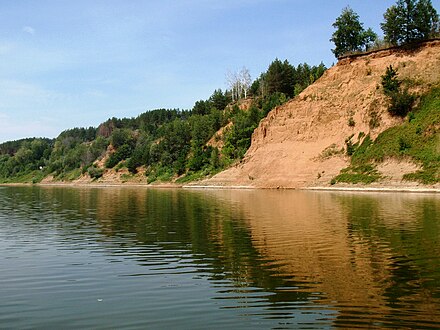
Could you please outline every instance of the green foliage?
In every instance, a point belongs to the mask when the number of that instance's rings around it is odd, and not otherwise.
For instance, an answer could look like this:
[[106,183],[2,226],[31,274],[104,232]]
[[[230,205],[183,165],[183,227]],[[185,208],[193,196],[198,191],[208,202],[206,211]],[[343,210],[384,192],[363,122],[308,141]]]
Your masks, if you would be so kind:
[[370,129],[374,129],[379,127],[381,122],[381,116],[378,111],[370,111],[369,114],[370,119],[369,120],[369,127]]
[[[86,173],[96,180],[105,172],[94,164],[112,150],[105,164],[105,168],[112,168],[116,171],[125,166],[134,175],[142,165],[147,169],[149,183],[158,180],[171,180],[176,177],[201,177],[215,173],[242,157],[250,146],[252,133],[262,118],[275,107],[282,104],[312,83],[322,75],[326,69],[324,65],[312,66],[301,64],[296,68],[287,61],[275,60],[264,74],[254,82],[254,105],[248,110],[241,110],[238,104],[227,107],[231,100],[232,91],[215,90],[207,100],[197,101],[190,112],[177,109],[158,109],[145,112],[134,118],[110,118],[96,128],[75,128],[64,131],[55,140],[43,139],[28,139],[0,144],[0,181],[23,178],[34,181],[50,174],[60,180],[71,180]],[[230,122],[233,124],[223,137],[225,147],[222,152],[206,144],[218,130]]]
[[391,95],[390,99],[391,101],[388,110],[391,115],[396,116],[404,117],[412,110],[415,100],[415,95],[409,93],[407,87],[398,92]]
[[112,133],[111,138],[110,136],[110,141],[114,148],[118,148],[124,145],[133,146],[133,145],[135,141],[132,135],[132,131],[129,129],[125,128],[123,129],[115,129]]
[[66,139],[66,138],[81,142],[92,141],[96,138],[96,128],[92,127],[86,128],[79,128],[75,127],[77,128],[69,129],[64,131],[59,135],[58,139]]
[[348,125],[349,127],[353,127],[355,126],[355,122],[352,116],[350,116],[348,120]]
[[290,97],[294,96],[295,74],[295,70],[293,66],[286,60],[282,63],[279,59],[275,59],[270,65],[266,73],[265,78],[267,89],[267,94],[278,93],[283,93]]
[[344,154],[344,149],[342,148],[337,148],[339,147],[335,144],[332,144],[324,149],[319,156],[319,158],[323,159],[327,159],[332,157],[338,155]]
[[132,153],[133,149],[132,146],[131,146],[127,144],[123,144],[112,154],[110,156],[107,160],[105,164],[106,168],[112,168],[121,161],[126,159],[130,157]]
[[359,145],[360,141],[358,140],[355,144],[353,141],[354,133],[347,138],[345,139],[346,149],[346,153],[348,156],[352,156],[356,150]]
[[261,112],[256,105],[252,105],[248,111],[239,111],[232,119],[233,125],[225,134],[225,144],[223,150],[223,155],[230,159],[240,159],[244,156],[251,143],[251,136],[258,124],[261,117]]
[[430,0],[398,0],[396,4],[387,9],[384,15],[384,21],[381,25],[386,41],[394,45],[401,45],[416,42],[427,39],[431,36],[439,32],[439,17]]
[[99,168],[95,167],[97,166],[91,165],[87,170],[87,172],[92,179],[98,179],[103,176],[104,170],[105,169]]
[[401,136],[400,135],[398,140],[399,146],[399,151],[400,153],[404,153],[409,149],[411,148],[411,144],[410,143],[405,137]]
[[335,49],[331,50],[337,58],[347,53],[367,50],[373,42],[377,39],[377,35],[370,29],[364,30],[363,25],[359,20],[359,15],[353,11],[350,7],[345,7],[340,15],[333,24],[333,26],[336,30],[333,34],[331,40],[335,45]]
[[333,183],[341,182],[355,184],[361,183],[365,184],[369,184],[378,181],[381,177],[380,175],[373,165],[369,164],[362,164],[364,165],[353,166],[353,165],[342,170],[340,174],[333,179]]
[[393,94],[398,92],[400,88],[401,82],[398,78],[397,70],[392,67],[392,65],[390,65],[386,70],[385,74],[381,77],[381,82],[384,92],[385,95],[390,96]]
[[18,179],[16,181],[25,182],[22,180],[30,180],[26,182],[29,182],[35,181],[31,179],[36,175],[29,176],[29,173],[40,173],[45,167],[52,149],[53,141],[48,139],[25,139],[6,143],[1,145],[2,153],[0,153],[0,181],[8,181],[12,178]]
[[322,76],[327,69],[322,62],[316,66],[311,66],[306,63],[300,64],[296,67],[295,72],[295,78],[294,95],[297,95],[310,85],[312,84]]
[[200,100],[196,102],[192,109],[191,113],[194,115],[207,115],[211,114],[215,110],[224,110],[227,105],[231,100],[230,96],[225,92],[224,94],[221,89],[216,89],[208,100]]
[[269,97],[274,94],[284,94],[288,99],[298,94],[304,89],[322,76],[326,69],[325,65],[321,63],[317,66],[311,66],[306,63],[300,64],[295,68],[286,60],[283,62],[276,58],[270,65],[268,69],[265,73],[261,74],[259,78],[254,81],[250,88],[251,94],[255,96]]
[[160,154],[159,163],[163,166],[172,167],[173,165],[177,167],[186,157],[190,151],[191,135],[191,129],[188,121],[184,121],[177,119],[165,126],[161,140],[157,147]]
[[283,104],[288,100],[285,94],[281,93],[274,93],[266,97],[258,99],[255,104],[256,107],[260,108],[262,112],[261,115],[262,118],[266,117],[269,112],[276,107]]
[[209,100],[211,111],[213,110],[211,109],[223,110],[225,109],[227,105],[231,102],[231,98],[227,93],[223,93],[221,89],[216,89],[218,90],[214,90],[213,94],[210,96]]
[[210,157],[210,164],[211,166],[214,170],[219,168],[220,166],[220,156],[218,148],[212,148],[211,154]]
[[422,166],[422,169],[414,173],[405,174],[404,179],[408,180],[419,181],[426,184],[440,182],[440,133],[439,129],[440,117],[440,88],[436,88],[422,98],[420,104],[413,113],[413,119],[402,124],[388,129],[381,133],[374,142],[367,136],[359,147],[354,150],[352,155],[351,162],[352,166],[356,167],[365,164],[370,164],[384,161],[389,158],[402,159],[410,159]]
[[140,115],[135,119],[133,124],[128,128],[135,129],[139,128],[143,132],[147,133],[155,138],[159,136],[160,129],[162,126],[175,120],[176,119],[185,119],[189,116],[189,112],[185,111],[181,111],[177,109],[159,109],[155,110],[148,111]]
[[201,100],[196,102],[192,110],[192,114],[199,115],[204,115],[208,114],[210,110],[209,103],[208,101]]
[[164,182],[168,182],[172,180],[174,174],[171,168],[162,166],[156,166],[152,169],[151,169],[146,173],[148,177],[147,179],[147,183],[153,183],[157,181]]
[[382,79],[381,83],[383,88],[384,94],[390,98],[390,104],[388,110],[391,115],[403,117],[407,115],[407,113],[411,111],[416,98],[413,94],[409,93],[407,88],[402,88],[402,83],[398,78],[397,70],[395,70],[391,65],[386,69],[386,73],[381,77]]

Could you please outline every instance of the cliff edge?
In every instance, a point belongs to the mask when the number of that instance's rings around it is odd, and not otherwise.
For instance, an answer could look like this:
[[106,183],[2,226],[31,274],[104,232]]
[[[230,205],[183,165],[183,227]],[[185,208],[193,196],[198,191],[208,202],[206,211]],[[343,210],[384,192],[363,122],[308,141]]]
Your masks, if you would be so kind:
[[[204,185],[227,186],[248,186],[262,188],[298,188],[329,185],[330,180],[349,164],[350,158],[344,153],[345,141],[348,137],[370,134],[373,139],[386,129],[402,123],[404,119],[390,116],[387,111],[388,99],[384,96],[381,84],[381,78],[389,64],[398,69],[399,76],[410,86],[410,92],[421,94],[440,84],[440,40],[433,40],[425,43],[416,49],[387,49],[363,55],[344,58],[326,72],[320,79],[289,102],[272,110],[253,133],[251,146],[241,162],[230,168],[203,182]],[[397,184],[401,181],[403,174],[413,171],[419,165],[390,159],[380,166],[379,170],[384,172],[390,180]]]

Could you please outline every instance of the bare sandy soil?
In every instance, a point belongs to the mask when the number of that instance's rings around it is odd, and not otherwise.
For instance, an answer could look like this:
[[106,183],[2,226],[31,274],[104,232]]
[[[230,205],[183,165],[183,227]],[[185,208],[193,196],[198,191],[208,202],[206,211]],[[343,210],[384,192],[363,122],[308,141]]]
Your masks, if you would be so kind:
[[[403,175],[418,170],[421,166],[408,160],[388,159],[376,167],[385,179],[369,186],[341,184],[330,186],[330,181],[343,168],[349,165],[349,160],[344,151],[346,138],[352,136],[355,143],[360,136],[369,134],[373,139],[388,128],[401,123],[402,119],[390,117],[387,111],[387,101],[383,94],[380,83],[381,78],[389,64],[398,69],[399,77],[410,82],[412,92],[420,93],[440,84],[440,40],[429,41],[424,47],[415,51],[393,50],[384,50],[361,56],[343,59],[335,66],[326,71],[323,76],[294,99],[270,112],[254,132],[250,148],[241,162],[209,179],[191,184],[185,187],[202,188],[258,188],[303,189],[337,189],[363,191],[393,191],[440,192],[440,185],[426,186],[415,183],[401,181]],[[86,174],[69,183],[58,183],[50,177],[43,180],[42,185],[105,186],[122,185],[126,186],[181,187],[182,185],[169,183],[148,185],[144,167],[139,169],[139,174],[131,176],[126,169],[116,170],[105,170],[103,177],[94,181]],[[207,144],[222,148],[221,138],[213,136]],[[111,149],[96,166],[103,168]],[[240,108],[249,108],[250,100],[240,103]],[[349,118],[355,123],[349,126]],[[223,135],[222,129],[217,135]],[[377,127],[371,125],[373,120]]]
[[[330,180],[349,164],[349,158],[340,150],[345,148],[345,140],[352,135],[355,143],[359,136],[369,134],[374,139],[383,131],[402,122],[403,119],[391,117],[387,111],[387,101],[380,86],[381,78],[389,64],[398,69],[399,77],[410,82],[412,92],[421,93],[440,83],[440,40],[429,41],[424,47],[415,51],[393,50],[385,50],[362,56],[340,60],[336,66],[331,68],[316,82],[291,101],[271,111],[254,132],[251,146],[241,163],[201,183],[208,186],[248,186],[260,188],[299,188],[321,186],[329,186]],[[407,187],[412,189],[421,185],[402,182],[402,175],[418,170],[418,164],[390,159],[377,167],[386,178],[379,186]],[[350,118],[355,122],[354,126],[348,124]],[[438,184],[430,188],[440,188]],[[378,126],[370,125],[374,121]]]

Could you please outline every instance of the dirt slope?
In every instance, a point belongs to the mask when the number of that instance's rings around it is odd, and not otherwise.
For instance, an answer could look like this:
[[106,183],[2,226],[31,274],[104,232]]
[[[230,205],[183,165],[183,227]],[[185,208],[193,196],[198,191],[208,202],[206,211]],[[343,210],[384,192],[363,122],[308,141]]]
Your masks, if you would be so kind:
[[[386,110],[387,102],[380,86],[381,78],[389,64],[398,69],[399,77],[410,81],[411,91],[420,93],[432,86],[440,84],[440,40],[434,40],[427,43],[416,51],[389,49],[362,56],[343,59],[335,66],[331,68],[314,84],[310,86],[296,98],[270,112],[255,131],[252,137],[252,144],[241,163],[202,183],[208,185],[228,185],[251,186],[267,188],[294,188],[328,184],[331,178],[339,173],[340,169],[348,165],[349,159],[341,153],[326,158],[330,150],[336,152],[344,148],[346,138],[353,134],[356,140],[360,132],[369,133],[374,138],[382,131],[399,123],[401,119],[390,117]],[[400,164],[386,169],[393,180],[400,181],[403,171],[415,165],[408,164]],[[348,125],[350,117],[354,120],[355,126]],[[371,122],[379,123],[378,127],[372,127]]]

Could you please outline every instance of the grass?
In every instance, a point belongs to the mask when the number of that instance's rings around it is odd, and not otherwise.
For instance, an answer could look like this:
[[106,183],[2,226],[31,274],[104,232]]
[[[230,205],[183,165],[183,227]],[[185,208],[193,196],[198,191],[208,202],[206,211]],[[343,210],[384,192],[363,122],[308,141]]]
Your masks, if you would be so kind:
[[39,170],[35,170],[30,172],[24,173],[20,173],[17,175],[12,177],[4,178],[0,178],[0,183],[39,183],[45,176],[43,172]]
[[409,159],[421,165],[422,169],[413,173],[404,174],[404,180],[415,181],[425,184],[431,184],[440,182],[440,89],[438,86],[422,97],[419,105],[411,114],[407,116],[407,120],[401,125],[390,128],[381,133],[374,142],[368,137],[365,138],[362,144],[356,147],[352,154],[351,165],[334,178],[333,182],[369,183],[370,180],[380,180],[379,174],[369,170],[368,165],[374,169],[376,164],[381,162],[388,158],[401,159]]
[[121,181],[124,183],[129,181],[134,178],[133,177],[133,176],[134,175],[125,173],[121,175]]
[[365,184],[369,184],[377,181],[381,179],[381,174],[377,171],[375,166],[371,164],[364,164],[366,165],[352,166],[348,167],[342,170],[340,174],[333,179],[332,178],[332,183],[342,182],[356,184],[360,183]]
[[213,170],[212,168],[206,168],[196,172],[189,172],[185,175],[181,177],[176,180],[176,183],[186,183],[194,181],[199,181],[206,178],[214,175],[220,172],[222,170],[220,169]]
[[344,154],[344,148],[339,148],[336,144],[332,144],[323,150],[319,156],[320,159],[327,159],[337,155],[341,155]]
[[56,177],[57,180],[66,181],[72,181],[78,179],[82,174],[82,169],[80,168],[75,168],[75,169],[62,173]]

